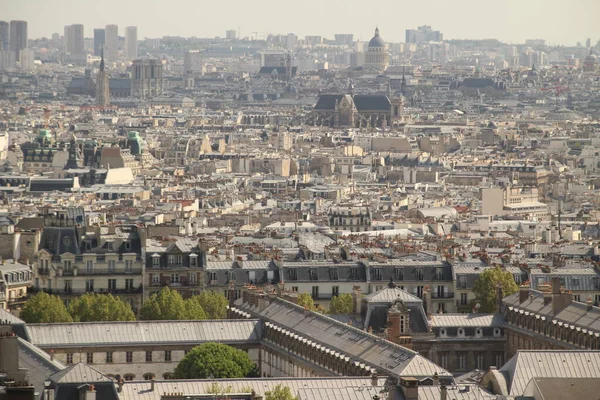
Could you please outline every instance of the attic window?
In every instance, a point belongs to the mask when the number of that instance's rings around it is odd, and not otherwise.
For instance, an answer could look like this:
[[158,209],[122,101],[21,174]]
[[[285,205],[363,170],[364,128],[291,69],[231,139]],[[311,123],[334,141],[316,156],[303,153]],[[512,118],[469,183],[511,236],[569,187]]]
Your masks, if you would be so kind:
[[446,337],[447,335],[447,330],[445,328],[441,328],[440,331],[440,336],[442,337]]
[[458,332],[457,332],[459,337],[463,337],[465,336],[465,332],[463,328],[458,328]]
[[477,328],[475,331],[476,338],[477,337],[482,337],[483,335],[483,330],[481,328]]
[[112,252],[113,250],[114,252],[114,243],[112,242],[107,242],[107,250]]

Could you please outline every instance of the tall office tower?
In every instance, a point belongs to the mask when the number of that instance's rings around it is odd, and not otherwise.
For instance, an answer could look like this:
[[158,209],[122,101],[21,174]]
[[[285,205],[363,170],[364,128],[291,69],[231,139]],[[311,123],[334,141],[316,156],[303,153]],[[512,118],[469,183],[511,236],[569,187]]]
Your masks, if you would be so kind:
[[20,56],[20,51],[28,47],[27,22],[25,21],[10,21],[10,50],[15,53],[15,58],[18,60]]
[[125,52],[127,60],[132,60],[137,58],[137,27],[133,26],[125,27]]
[[96,100],[98,105],[104,107],[108,106],[110,103],[109,78],[105,70],[105,66],[103,50],[101,50],[101,61],[99,71],[97,75],[96,84]]
[[118,25],[106,25],[105,30],[105,50],[104,55],[106,60],[111,61],[116,61],[118,58],[119,48]]
[[133,97],[144,100],[145,99],[163,95],[162,94],[163,88],[163,66],[161,61],[157,59],[138,59],[133,61],[131,77],[131,93]]
[[0,50],[4,50],[8,51],[10,47],[10,25],[9,23],[4,21],[0,21],[0,42],[2,45],[2,49]]
[[236,30],[227,30],[226,33],[226,39],[230,40],[234,40],[237,39],[237,34]]
[[75,55],[80,55],[85,53],[84,32],[84,26],[81,24],[75,24],[71,25],[65,26],[64,32],[65,52]]
[[103,50],[105,43],[105,30],[103,29],[94,29],[94,45],[93,43],[94,51],[94,55],[96,56],[100,56],[103,54]]

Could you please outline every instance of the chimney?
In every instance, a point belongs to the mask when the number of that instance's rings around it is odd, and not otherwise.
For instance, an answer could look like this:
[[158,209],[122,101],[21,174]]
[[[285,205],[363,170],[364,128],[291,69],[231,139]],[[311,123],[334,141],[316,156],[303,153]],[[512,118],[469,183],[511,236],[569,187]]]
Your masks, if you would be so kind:
[[552,294],[560,294],[561,292],[561,281],[559,277],[552,277],[551,286],[552,284]]
[[357,316],[361,314],[362,308],[362,291],[360,287],[361,286],[354,286],[353,289],[353,293],[352,293],[354,304],[354,314],[357,315]]
[[84,399],[87,400],[96,400],[96,395],[95,386],[93,385],[89,385],[91,386],[88,386],[87,390],[85,393]]
[[50,351],[50,357],[51,361],[54,361],[54,351],[52,348]]
[[559,277],[552,277],[552,292],[550,296],[551,298],[553,314],[556,315],[570,305],[572,301],[572,294],[568,292],[561,292],[561,282]]
[[371,377],[371,384],[373,387],[377,387],[378,385],[378,375],[376,374],[372,374]]
[[439,376],[437,372],[435,374],[434,372],[433,379],[433,386],[439,386],[440,382],[439,380]]
[[152,393],[155,389],[155,382],[154,378],[152,378],[150,384],[150,390]]
[[593,307],[593,300],[591,296],[589,296],[586,301],[587,309],[589,311],[591,311]]
[[122,378],[120,380],[119,378],[118,384],[118,388],[117,390],[120,394],[122,391],[122,389],[124,382]]
[[423,293],[423,303],[426,314],[428,320],[431,320],[432,316],[432,307],[431,294],[431,290],[428,286],[424,288]]
[[444,385],[443,384],[440,388],[440,400],[447,400],[447,387]]
[[496,313],[501,313],[502,307],[503,301],[502,303],[503,297],[503,290],[501,285],[499,283],[496,290],[497,300]]
[[525,302],[529,297],[529,288],[525,286],[520,286],[519,289],[519,303],[521,304]]
[[400,378],[400,388],[404,395],[405,400],[419,400],[418,393],[418,381],[416,378],[409,377],[405,378]]

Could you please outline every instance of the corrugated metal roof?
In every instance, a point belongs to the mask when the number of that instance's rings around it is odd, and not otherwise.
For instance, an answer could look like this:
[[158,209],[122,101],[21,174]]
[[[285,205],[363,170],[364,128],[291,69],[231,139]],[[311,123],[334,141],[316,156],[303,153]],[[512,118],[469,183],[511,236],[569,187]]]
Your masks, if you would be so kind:
[[50,378],[53,382],[62,384],[69,383],[112,382],[112,380],[97,370],[84,363],[80,362],[50,376]]
[[512,360],[503,366],[499,371],[508,375],[509,387],[509,394],[512,396],[518,396],[523,394],[527,385],[532,378],[596,378],[600,379],[600,351],[564,350],[546,350],[542,351],[520,351],[514,356]]
[[171,343],[199,343],[217,341],[225,343],[232,342],[259,342],[262,336],[260,320],[207,320],[205,321],[142,321],[120,322],[71,323],[51,324],[28,324],[26,328],[33,344],[43,348],[53,347],[92,346],[129,346],[139,344],[158,344],[165,345]]
[[443,327],[501,327],[504,323],[503,318],[498,314],[434,314],[432,317],[432,326]]
[[[460,385],[456,386],[450,386],[446,387],[447,393],[447,399],[458,400],[495,400],[499,397],[490,393],[475,385]],[[441,400],[441,386],[419,386],[418,391],[418,396],[419,400]]]

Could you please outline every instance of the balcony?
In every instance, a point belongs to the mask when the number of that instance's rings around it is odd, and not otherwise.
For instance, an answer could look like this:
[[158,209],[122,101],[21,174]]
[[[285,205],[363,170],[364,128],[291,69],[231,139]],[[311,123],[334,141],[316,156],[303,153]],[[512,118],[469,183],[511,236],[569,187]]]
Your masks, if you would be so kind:
[[126,270],[125,267],[122,266],[118,268],[95,267],[91,270],[87,270],[86,268],[78,268],[71,270],[67,271],[63,270],[62,276],[86,276],[109,275],[131,275],[142,274],[143,269],[141,267],[137,267],[131,268]]
[[454,297],[454,293],[452,292],[441,293],[435,292],[433,292],[431,293],[432,299],[453,299]]

